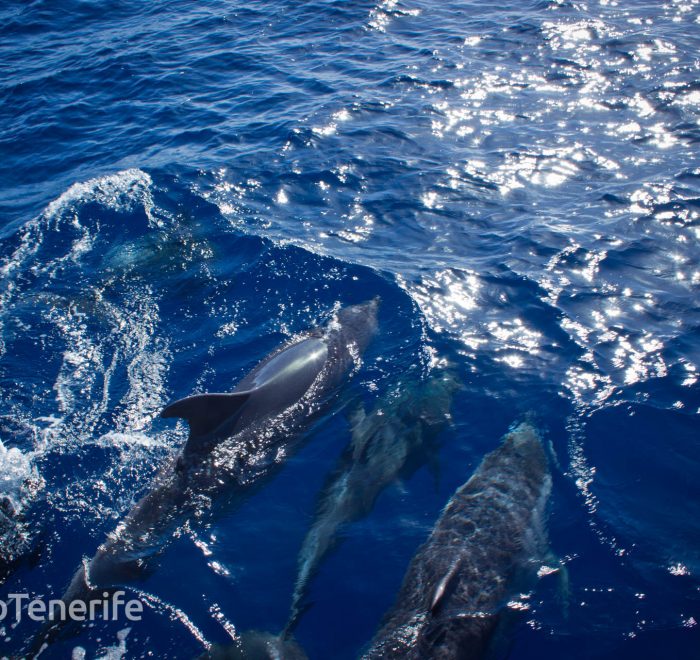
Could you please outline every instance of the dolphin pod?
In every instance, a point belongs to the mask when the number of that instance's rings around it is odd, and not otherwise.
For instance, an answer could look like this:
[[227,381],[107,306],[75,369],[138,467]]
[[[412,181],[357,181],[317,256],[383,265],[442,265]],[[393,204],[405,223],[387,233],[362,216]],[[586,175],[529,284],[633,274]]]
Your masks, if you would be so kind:
[[[340,309],[327,326],[314,329],[274,351],[243,378],[231,392],[193,395],[167,406],[160,416],[185,418],[189,425],[189,436],[180,454],[158,474],[152,486],[99,548],[93,558],[78,568],[61,600],[67,605],[77,600],[85,602],[99,598],[102,590],[130,584],[142,579],[178,528],[191,518],[200,518],[217,500],[226,499],[232,504],[276,469],[300,442],[300,432],[322,408],[366,349],[376,331],[379,299]],[[49,621],[32,644],[29,655],[34,655],[57,635],[65,621]]]
[[[428,538],[412,559],[393,607],[389,611],[361,660],[473,660],[486,657],[499,657],[497,631],[509,598],[526,583],[534,580],[541,561],[550,560],[545,529],[545,514],[551,486],[548,462],[538,433],[530,423],[521,423],[507,434],[498,448],[486,455],[470,479],[458,489],[446,506]],[[202,658],[209,660],[301,660],[307,657],[294,638],[251,632],[242,634],[235,644],[224,646],[214,645]]]
[[506,435],[501,445],[485,457],[472,477],[458,489],[443,511],[430,536],[411,561],[395,604],[386,616],[363,660],[388,660],[398,658],[405,660],[464,660],[480,658],[487,653],[506,603],[519,581],[529,574],[534,575],[538,560],[546,555],[545,509],[551,488],[551,479],[543,446],[535,429],[529,423],[522,423]]
[[[208,514],[216,502],[236,503],[276,470],[300,442],[300,432],[326,404],[367,347],[376,331],[378,298],[363,304],[340,309],[327,326],[308,331],[270,354],[227,393],[199,394],[174,402],[161,412],[163,418],[179,417],[188,421],[189,436],[182,450],[156,477],[151,487],[90,559],[78,569],[62,599],[64,604],[103,598],[106,590],[136,582],[146,575],[175,532],[190,520]],[[509,598],[521,588],[523,579],[533,579],[541,563],[548,560],[545,515],[551,484],[548,462],[537,430],[525,421],[508,432],[498,448],[486,455],[473,475],[450,499],[428,538],[412,559],[393,607],[388,612],[361,659],[444,660],[471,660],[494,654],[494,643]],[[231,646],[213,645],[202,658],[277,659],[298,660],[307,656],[291,634],[303,611],[309,582],[335,541],[340,527],[369,513],[379,492],[406,469],[444,424],[458,383],[449,373],[420,383],[405,380],[368,415],[361,411],[354,416],[351,443],[320,496],[317,515],[301,547],[297,579],[288,621],[281,635],[251,632],[241,634]],[[50,621],[34,640],[28,655],[35,656],[61,632],[64,620]]]

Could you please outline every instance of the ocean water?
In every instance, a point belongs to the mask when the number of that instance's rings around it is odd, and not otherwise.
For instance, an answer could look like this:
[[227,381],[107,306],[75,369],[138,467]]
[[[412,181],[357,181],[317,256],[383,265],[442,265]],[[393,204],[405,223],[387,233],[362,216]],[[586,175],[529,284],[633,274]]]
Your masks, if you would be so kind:
[[[333,308],[381,295],[380,332],[339,400],[277,476],[239,508],[193,526],[172,543],[143,589],[150,604],[141,623],[108,622],[86,627],[50,646],[41,658],[191,658],[247,629],[276,632],[286,623],[300,545],[312,520],[318,492],[351,436],[343,402],[362,400],[369,410],[401,377],[424,377],[448,365],[461,381],[434,470],[422,467],[381,494],[371,515],[344,531],[344,542],[326,560],[311,587],[312,605],[295,634],[311,659],[353,659],[365,648],[398,590],[405,568],[447,501],[514,422],[530,415],[551,447],[553,487],[548,519],[550,543],[569,571],[569,608],[563,607],[556,578],[547,575],[510,607],[520,611],[507,647],[510,658],[700,658],[700,156],[700,2],[693,0],[323,1],[5,0],[0,7],[0,492],[17,521],[3,532],[3,601],[13,592],[57,598],[84,557],[90,557],[186,436],[185,427],[157,417],[164,404],[195,391],[224,391],[280,342],[328,318]],[[20,653],[38,627],[26,618],[17,626],[0,621],[0,656]]]

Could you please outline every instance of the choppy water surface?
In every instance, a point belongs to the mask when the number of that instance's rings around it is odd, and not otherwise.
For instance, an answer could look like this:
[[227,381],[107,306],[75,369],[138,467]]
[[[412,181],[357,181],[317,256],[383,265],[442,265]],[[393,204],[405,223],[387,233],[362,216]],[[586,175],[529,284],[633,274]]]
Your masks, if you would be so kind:
[[[225,390],[279,342],[327,318],[335,306],[382,295],[381,332],[343,398],[373,404],[402,374],[423,374],[449,363],[465,385],[453,402],[453,424],[442,435],[438,478],[426,467],[382,494],[371,516],[346,531],[346,540],[326,562],[312,586],[314,605],[299,624],[296,636],[311,658],[354,658],[364,648],[394,598],[407,564],[449,498],[513,421],[531,412],[553,447],[554,486],[549,523],[552,550],[567,562],[571,594],[567,617],[551,576],[510,605],[523,612],[510,649],[511,658],[697,657],[700,614],[699,431],[700,4],[697,0],[497,3],[413,0],[373,2],[142,2],[9,0],[0,9],[0,207],[3,219],[0,237],[0,489],[18,524],[1,528],[10,563],[1,592],[56,596],[185,438],[186,429],[156,417],[166,402],[198,390]],[[284,625],[294,583],[297,553],[312,518],[317,493],[350,435],[340,402],[276,479],[236,511],[182,534],[144,587],[152,605],[139,625],[97,625],[51,647],[43,657],[196,657],[206,645],[251,628],[275,632]],[[0,654],[16,653],[36,629],[27,621],[0,629]]]

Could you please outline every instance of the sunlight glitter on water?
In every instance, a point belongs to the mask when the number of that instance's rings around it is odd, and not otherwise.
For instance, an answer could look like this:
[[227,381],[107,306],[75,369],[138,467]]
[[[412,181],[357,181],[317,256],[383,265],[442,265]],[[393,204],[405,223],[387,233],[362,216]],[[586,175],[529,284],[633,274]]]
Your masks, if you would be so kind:
[[381,0],[369,13],[368,27],[379,32],[386,32],[390,23],[393,18],[404,16],[418,16],[420,13],[420,9],[412,8],[399,8],[399,0]]
[[343,219],[346,223],[347,229],[343,229],[338,232],[339,237],[351,243],[360,243],[369,240],[372,235],[375,223],[375,217],[364,209],[361,204],[358,197],[356,201],[349,213],[343,215]]

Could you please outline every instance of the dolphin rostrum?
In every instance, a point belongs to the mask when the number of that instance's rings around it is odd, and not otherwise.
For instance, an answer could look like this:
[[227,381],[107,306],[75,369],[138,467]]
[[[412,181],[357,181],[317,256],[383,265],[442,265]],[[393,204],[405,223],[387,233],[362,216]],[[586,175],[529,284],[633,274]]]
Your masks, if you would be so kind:
[[361,409],[354,415],[351,441],[319,498],[316,517],[303,542],[298,561],[298,572],[288,622],[282,635],[287,638],[296,625],[303,611],[309,582],[323,559],[336,543],[338,530],[347,523],[358,520],[370,512],[378,495],[407,469],[415,468],[427,458],[435,438],[448,421],[452,395],[460,386],[454,375],[447,372],[424,381],[402,381],[367,414]]
[[[337,389],[350,369],[360,358],[376,331],[379,298],[368,302],[340,309],[327,326],[314,329],[274,351],[244,377],[230,393],[199,394],[171,403],[160,414],[166,418],[179,417],[187,420],[190,431],[182,452],[156,476],[154,484],[98,549],[95,555],[78,569],[62,599],[64,604],[98,598],[101,590],[129,584],[141,579],[150,567],[151,561],[165,546],[175,531],[191,519],[201,518],[223,495],[234,502],[276,469],[299,443],[299,432]],[[33,645],[34,653],[54,637],[63,621],[49,622]]]
[[476,659],[487,653],[502,612],[515,587],[516,581],[535,573],[539,558],[544,556],[546,547],[545,508],[552,486],[545,453],[537,432],[529,423],[522,423],[506,435],[502,444],[486,456],[469,481],[459,488],[447,505],[429,537],[410,563],[397,599],[363,658],[367,660],[417,660],[427,658],[435,660]]

